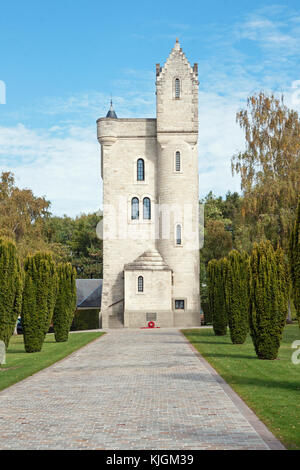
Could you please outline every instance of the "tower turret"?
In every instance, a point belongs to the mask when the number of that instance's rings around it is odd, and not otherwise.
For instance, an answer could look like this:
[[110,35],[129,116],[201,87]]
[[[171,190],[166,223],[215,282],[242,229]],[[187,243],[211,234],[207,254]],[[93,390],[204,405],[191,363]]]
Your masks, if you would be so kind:
[[160,209],[160,236],[157,246],[164,259],[173,271],[173,306],[175,313],[175,324],[187,324],[183,319],[190,318],[190,324],[197,324],[200,309],[199,288],[199,249],[198,216],[199,193],[198,182],[198,151],[197,147],[198,135],[198,72],[196,63],[192,68],[181,48],[178,39],[163,68],[157,67],[156,93],[157,97],[157,143],[158,147],[157,174],[157,186]]

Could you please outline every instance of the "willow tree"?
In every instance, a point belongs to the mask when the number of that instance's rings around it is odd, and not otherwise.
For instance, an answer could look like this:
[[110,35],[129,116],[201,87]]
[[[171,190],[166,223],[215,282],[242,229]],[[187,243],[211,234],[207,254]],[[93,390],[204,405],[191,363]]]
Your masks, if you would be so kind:
[[278,354],[283,331],[285,325],[288,305],[289,281],[288,272],[288,268],[282,248],[274,251],[271,242],[267,241],[259,244],[255,244],[250,259],[250,332],[257,356],[261,359],[276,359]]
[[212,316],[213,328],[215,335],[220,336],[226,335],[227,331],[227,316],[225,294],[225,279],[227,266],[227,262],[225,258],[218,260],[211,260],[208,264],[207,274],[208,280],[208,300],[210,312],[211,316]]
[[300,121],[297,112],[286,107],[283,98],[279,99],[272,95],[267,97],[263,92],[249,98],[247,102],[247,108],[237,112],[237,121],[245,134],[245,151],[239,153],[232,158],[232,171],[241,175],[241,187],[244,195],[243,206],[243,212],[245,223],[250,229],[249,235],[253,241],[271,240],[274,246],[279,245],[287,250],[289,242],[289,237],[300,188]]
[[22,287],[23,285],[22,272],[19,261],[15,244],[12,241],[4,239],[0,239],[0,340],[4,342],[7,348],[15,327],[19,315],[21,311],[22,297]]
[[231,339],[234,344],[242,344],[245,342],[249,328],[249,256],[244,252],[238,252],[237,250],[233,250],[228,254],[227,271],[225,279],[226,306]]
[[58,289],[58,293],[54,310],[53,319],[53,323],[55,338],[57,342],[64,342],[68,340],[69,333],[76,308],[76,302],[77,298],[76,293],[76,270],[72,267],[71,263],[60,263],[57,268],[59,285]]
[[41,350],[47,332],[48,332],[52,319],[57,294],[58,280],[56,267],[51,254],[44,252],[39,252],[32,256],[27,257],[24,267],[25,275],[22,308],[22,324],[24,335],[25,352],[37,352]]
[[290,258],[291,278],[293,287],[293,291],[294,303],[297,313],[300,328],[300,195],[299,197],[298,206],[296,218],[293,229],[291,233],[290,246]]

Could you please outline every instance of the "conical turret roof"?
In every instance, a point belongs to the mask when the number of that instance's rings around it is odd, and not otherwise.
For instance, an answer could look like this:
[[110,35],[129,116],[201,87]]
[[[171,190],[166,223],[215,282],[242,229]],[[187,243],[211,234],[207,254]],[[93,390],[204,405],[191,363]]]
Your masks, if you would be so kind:
[[106,118],[118,119],[117,118],[117,116],[114,110],[112,101],[111,99],[111,103],[110,108],[106,116]]

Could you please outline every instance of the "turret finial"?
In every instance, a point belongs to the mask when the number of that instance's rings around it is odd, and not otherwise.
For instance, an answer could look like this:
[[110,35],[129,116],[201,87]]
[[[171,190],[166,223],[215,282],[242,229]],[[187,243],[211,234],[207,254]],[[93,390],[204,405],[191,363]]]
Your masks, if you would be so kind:
[[176,38],[176,41],[174,49],[176,50],[180,50],[180,47],[179,40],[180,39]]
[[110,104],[110,108],[106,116],[106,118],[110,118],[117,119],[117,116],[114,110],[113,105],[113,101],[111,96]]

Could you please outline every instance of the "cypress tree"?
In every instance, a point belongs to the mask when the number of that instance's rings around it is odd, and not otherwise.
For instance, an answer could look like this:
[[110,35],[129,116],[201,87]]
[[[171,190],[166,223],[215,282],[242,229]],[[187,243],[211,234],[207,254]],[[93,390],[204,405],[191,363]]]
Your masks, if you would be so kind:
[[227,334],[227,316],[225,294],[225,279],[227,268],[227,262],[225,258],[219,260],[211,260],[208,264],[208,292],[209,306],[212,317],[213,327],[215,335],[222,336]]
[[15,327],[17,319],[21,312],[23,279],[22,272],[15,244],[12,241],[4,239],[0,239],[0,340],[4,342],[7,348]]
[[226,280],[225,284],[226,300],[227,313],[231,339],[234,344],[242,344],[245,342],[249,328],[249,258],[246,252],[239,252],[236,250],[232,250],[229,254],[228,259]]
[[299,325],[300,328],[300,195],[299,197],[296,218],[293,229],[291,234],[290,245],[290,267],[293,290],[294,303],[297,313]]
[[286,318],[288,303],[288,271],[283,251],[279,249],[275,252],[269,241],[255,244],[250,260],[250,332],[257,356],[261,359],[276,359],[279,349]]
[[27,257],[24,267],[25,273],[25,278],[22,307],[22,323],[24,335],[25,352],[40,352],[47,332],[51,323],[57,294],[58,281],[56,268],[51,254],[43,252],[39,252],[32,256]]
[[73,318],[75,313],[77,297],[76,294],[76,272],[70,263],[61,263],[57,267],[59,284],[58,293],[53,316],[53,323],[56,342],[64,342],[68,340],[69,333]]

